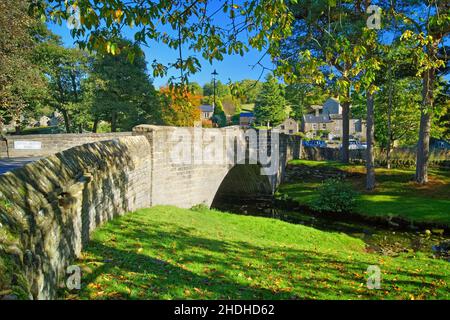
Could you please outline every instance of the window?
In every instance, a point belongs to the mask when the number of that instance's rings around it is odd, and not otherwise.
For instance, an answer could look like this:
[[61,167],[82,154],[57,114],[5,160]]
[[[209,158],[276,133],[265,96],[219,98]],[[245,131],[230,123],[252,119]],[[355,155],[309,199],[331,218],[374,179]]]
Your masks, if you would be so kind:
[[312,124],[312,126],[313,130],[317,130],[318,128],[317,123],[316,123]]
[[293,130],[289,130],[289,134],[293,134]]
[[322,126],[323,129],[326,129],[327,127],[325,123],[323,123]]
[[284,130],[285,128],[285,126],[283,125],[281,125],[281,129]]

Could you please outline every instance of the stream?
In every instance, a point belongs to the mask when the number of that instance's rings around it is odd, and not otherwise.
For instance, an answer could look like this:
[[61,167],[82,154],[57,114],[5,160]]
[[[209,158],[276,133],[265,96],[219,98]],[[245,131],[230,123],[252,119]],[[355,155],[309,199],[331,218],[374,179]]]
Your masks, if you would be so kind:
[[213,208],[219,210],[239,214],[273,218],[295,224],[299,224],[330,232],[340,232],[364,241],[366,245],[366,251],[394,257],[402,253],[407,253],[422,252],[431,257],[442,259],[450,262],[450,236],[442,229],[426,229],[406,230],[400,228],[384,226],[368,223],[345,220],[345,213],[338,217],[327,217],[304,213],[296,208],[288,209],[278,204],[272,199],[244,199],[231,201],[228,198],[227,201],[214,201]]

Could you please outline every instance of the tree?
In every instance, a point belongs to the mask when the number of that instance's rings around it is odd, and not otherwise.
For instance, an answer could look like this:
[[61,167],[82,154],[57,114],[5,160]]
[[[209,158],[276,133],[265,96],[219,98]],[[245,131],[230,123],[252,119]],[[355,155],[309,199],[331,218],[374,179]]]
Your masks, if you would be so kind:
[[[231,94],[230,89],[228,85],[224,84],[219,80],[217,80],[216,83],[216,97],[220,98]],[[203,95],[206,96],[213,96],[214,94],[214,84],[212,80],[211,82],[207,83],[203,86]]]
[[87,53],[76,48],[63,48],[60,38],[50,33],[46,40],[39,45],[36,49],[35,58],[38,62],[48,81],[50,92],[48,103],[63,114],[66,132],[69,133],[75,130],[82,131],[80,127],[75,128],[72,122],[72,118],[81,114],[81,111],[77,109],[80,105],[82,95],[81,88],[81,82],[87,75],[88,70],[87,61]]
[[309,112],[311,105],[322,105],[330,95],[327,90],[319,86],[312,84],[308,83],[307,81],[303,82],[297,80],[297,81],[286,86],[285,90],[286,94],[286,99],[291,108],[291,117],[297,121],[301,121],[304,115]]
[[189,86],[189,91],[195,95],[203,96],[203,88],[196,82],[190,82],[188,88]]
[[[249,45],[259,50],[266,48],[270,56],[276,56],[279,40],[290,33],[293,17],[284,1],[260,0],[250,0],[242,5],[233,0],[227,0],[212,4],[207,1],[189,0],[185,1],[175,0],[143,1],[107,0],[102,1],[88,0],[34,0],[31,9],[46,18],[52,19],[60,23],[65,19],[69,19],[74,8],[79,12],[81,25],[71,31],[81,48],[111,53],[115,51],[117,43],[105,36],[103,29],[106,25],[110,34],[118,36],[126,26],[131,26],[136,44],[162,43],[178,51],[178,59],[165,65],[157,61],[152,64],[154,76],[166,75],[169,68],[175,68],[180,71],[179,77],[171,77],[171,83],[177,80],[186,85],[188,77],[199,70],[201,66],[196,56],[199,52],[207,61],[221,60],[225,54],[245,54]],[[183,47],[188,47],[193,54],[187,56],[183,55]],[[217,13],[223,13],[223,19],[216,19]]]
[[[93,107],[93,114],[96,120],[105,120],[111,123],[111,131],[114,132],[118,130],[130,130],[134,125],[142,123],[158,123],[161,121],[160,106],[160,101],[147,72],[145,59],[143,51],[138,48],[129,49],[133,46],[128,40],[120,39],[113,40],[118,44],[114,55],[106,54],[97,54],[94,58],[92,65],[92,70],[89,81],[94,82]],[[127,58],[132,51],[135,55],[132,61]]]
[[231,84],[232,91],[232,95],[238,99],[239,99],[241,103],[246,104],[254,104],[258,96],[262,89],[262,82],[255,80],[250,80],[247,79]]
[[361,18],[365,13],[360,1],[347,0],[339,1],[330,0],[328,1],[307,1],[291,2],[290,6],[295,18],[295,22],[292,35],[281,43],[282,53],[277,62],[278,66],[277,73],[283,75],[287,84],[295,84],[300,76],[302,83],[307,79],[309,84],[326,85],[331,93],[338,95],[342,108],[343,125],[342,140],[342,162],[349,163],[349,127],[351,99],[351,93],[354,88],[354,83],[358,78],[362,70],[358,66],[358,61],[364,56],[365,48],[360,42],[363,29],[366,24],[366,20]]
[[286,101],[282,90],[280,85],[277,80],[273,75],[268,75],[265,82],[262,87],[262,89],[257,98],[254,110],[255,116],[258,122],[266,124],[275,126],[282,122],[286,117]]
[[390,81],[381,86],[380,91],[376,98],[376,102],[378,110],[375,115],[375,137],[382,147],[386,149],[388,163],[390,160],[390,155],[394,142],[398,142],[401,145],[412,145],[417,143],[417,137],[419,130],[421,96],[420,92],[421,84],[419,80],[412,77],[408,77],[400,79],[394,79],[391,84]]
[[435,109],[435,98],[436,80],[439,69],[444,67],[448,60],[443,46],[450,33],[450,3],[445,0],[398,0],[395,9],[397,14],[402,20],[406,28],[401,38],[409,45],[416,59],[417,67],[417,76],[421,77],[423,82],[422,95],[421,117],[420,122],[419,138],[417,149],[416,170],[415,179],[417,183],[424,184],[428,182],[428,172],[429,146],[432,120]]
[[3,123],[15,123],[18,133],[23,125],[22,120],[26,119],[26,114],[32,111],[33,108],[40,103],[47,93],[47,89],[45,79],[39,68],[33,61],[33,53],[39,41],[37,32],[39,23],[36,19],[28,15],[28,3],[24,0],[0,1],[0,10],[4,13],[0,17],[0,63],[0,132]]
[[200,121],[200,110],[197,108],[200,104],[201,96],[195,95],[188,91],[180,92],[179,90],[175,90],[169,87],[164,87],[159,90],[162,98],[162,119],[164,124],[174,126],[194,126],[197,121]]

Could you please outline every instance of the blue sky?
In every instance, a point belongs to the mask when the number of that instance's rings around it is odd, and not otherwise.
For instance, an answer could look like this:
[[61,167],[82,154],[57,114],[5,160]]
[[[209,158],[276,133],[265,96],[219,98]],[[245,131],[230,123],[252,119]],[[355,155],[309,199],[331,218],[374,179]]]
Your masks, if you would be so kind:
[[[189,78],[191,82],[195,81],[202,85],[212,80],[211,74],[215,68],[219,74],[217,79],[227,84],[231,78],[232,82],[246,79],[259,79],[263,71],[262,80],[269,71],[265,70],[260,66],[253,67],[260,59],[264,54],[252,48],[242,57],[239,55],[225,55],[223,61],[213,61],[212,65],[207,61],[202,58],[201,54],[191,52],[184,47],[183,52],[184,57],[191,55],[195,55],[199,60],[201,64],[201,71]],[[177,60],[178,56],[178,51],[170,48],[163,44],[157,43],[153,41],[149,43],[151,47],[142,47],[145,54],[149,72],[152,71],[151,65],[152,61],[156,59],[157,61],[166,65]],[[48,26],[53,32],[61,37],[64,44],[68,47],[74,46],[74,39],[70,36],[70,31],[65,22],[60,25],[49,23]],[[174,71],[163,78],[154,78],[154,85],[157,87],[167,84],[169,77],[173,75],[178,76],[179,72]],[[225,14],[219,13],[214,18],[216,24],[221,25],[226,25],[229,21]],[[265,56],[261,62],[266,68],[274,68],[269,56]],[[133,39],[134,35],[134,30],[127,28],[124,34],[126,38]],[[212,2],[211,12],[216,10],[215,6],[220,4]],[[392,33],[384,40],[388,42],[391,41]],[[446,79],[450,78],[447,74]]]
[[[201,57],[201,54],[195,54],[200,61],[202,70],[190,78],[191,82],[195,81],[202,85],[212,80],[211,74],[215,68],[218,73],[217,79],[227,84],[230,78],[233,82],[245,79],[258,79],[263,70],[261,66],[251,67],[262,57],[263,53],[251,48],[243,57],[239,55],[224,56],[224,61],[213,61],[212,65]],[[149,71],[151,72],[151,64],[154,59],[161,63],[165,64],[176,61],[178,57],[178,51],[169,48],[163,44],[154,43],[150,43],[150,48],[146,47],[142,47],[146,57]],[[51,31],[60,36],[65,46],[70,47],[74,46],[74,39],[71,37],[70,32],[65,23],[61,25],[51,23],[47,24]],[[157,88],[167,83],[169,77],[174,74],[169,74],[167,77],[154,79],[154,84]],[[261,63],[266,67],[271,68],[273,65],[269,57],[265,56]],[[130,29],[123,35],[131,40],[134,34]],[[263,75],[262,80],[268,71],[266,70]],[[186,51],[185,55],[190,52]]]

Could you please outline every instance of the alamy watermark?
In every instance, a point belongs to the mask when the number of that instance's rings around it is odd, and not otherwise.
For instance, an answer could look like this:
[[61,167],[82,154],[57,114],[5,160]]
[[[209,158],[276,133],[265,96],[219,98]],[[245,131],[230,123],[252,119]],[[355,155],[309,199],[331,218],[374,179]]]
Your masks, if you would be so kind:
[[261,175],[274,175],[279,171],[280,157],[280,139],[278,130],[262,130],[248,129],[244,131],[232,128],[214,129],[205,130],[198,128],[178,128],[169,135],[168,143],[171,145],[169,158],[170,164],[183,165],[225,165],[248,164],[257,164],[261,166]]
[[367,28],[369,29],[373,29],[380,30],[381,28],[381,18],[382,10],[379,6],[375,5],[371,5],[367,7],[366,13],[370,15],[367,20]]
[[67,7],[66,12],[68,16],[67,20],[66,25],[70,30],[74,29],[78,29],[81,28],[81,20],[80,11],[78,7],[74,5],[72,5]]
[[81,269],[79,266],[75,265],[71,265],[67,267],[66,272],[68,276],[66,281],[66,285],[67,289],[72,290],[80,290],[81,288]]
[[377,289],[381,289],[381,270],[379,266],[375,265],[370,265],[367,269],[368,278],[366,284],[368,289],[371,290]]

